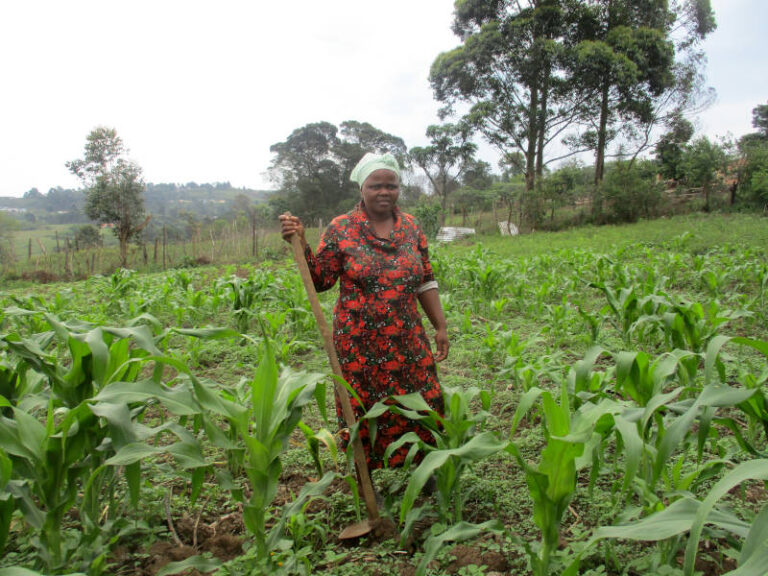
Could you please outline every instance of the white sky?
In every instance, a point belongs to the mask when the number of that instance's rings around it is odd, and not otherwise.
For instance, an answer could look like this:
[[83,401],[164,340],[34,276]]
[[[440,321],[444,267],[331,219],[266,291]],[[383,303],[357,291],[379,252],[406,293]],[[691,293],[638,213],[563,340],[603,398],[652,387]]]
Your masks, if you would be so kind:
[[[459,44],[450,30],[453,7],[452,0],[297,0],[281,2],[250,0],[4,0],[0,5],[0,196],[19,196],[34,186],[44,193],[52,187],[78,188],[79,182],[66,171],[65,162],[82,156],[86,136],[98,124],[116,128],[150,182],[229,181],[236,186],[270,188],[265,173],[271,160],[270,145],[284,140],[293,130],[310,122],[358,120],[403,138],[408,146],[426,145],[425,128],[437,120],[437,108],[426,76],[436,55]],[[719,27],[706,43],[708,83],[718,91],[718,102],[699,118],[699,129],[710,136],[739,135],[751,131],[751,109],[768,100],[768,2],[764,0],[712,0]]]

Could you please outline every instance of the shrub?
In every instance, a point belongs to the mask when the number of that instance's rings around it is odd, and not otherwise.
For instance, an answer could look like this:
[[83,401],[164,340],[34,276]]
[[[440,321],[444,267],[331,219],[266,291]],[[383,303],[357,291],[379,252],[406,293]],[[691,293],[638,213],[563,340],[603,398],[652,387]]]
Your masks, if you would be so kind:
[[655,182],[656,169],[655,164],[649,161],[630,163],[620,161],[608,172],[602,184],[602,192],[605,199],[608,212],[608,219],[617,222],[634,222],[643,217],[650,218],[656,214],[661,198],[661,186]]

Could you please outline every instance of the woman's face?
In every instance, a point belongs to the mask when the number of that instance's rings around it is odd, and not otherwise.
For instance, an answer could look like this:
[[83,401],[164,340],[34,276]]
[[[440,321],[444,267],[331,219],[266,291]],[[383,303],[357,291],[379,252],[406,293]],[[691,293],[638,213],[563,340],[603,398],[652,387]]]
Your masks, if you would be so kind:
[[380,169],[371,173],[364,182],[361,191],[362,198],[365,206],[369,214],[376,217],[388,217],[392,212],[399,196],[400,188],[398,175],[390,170]]

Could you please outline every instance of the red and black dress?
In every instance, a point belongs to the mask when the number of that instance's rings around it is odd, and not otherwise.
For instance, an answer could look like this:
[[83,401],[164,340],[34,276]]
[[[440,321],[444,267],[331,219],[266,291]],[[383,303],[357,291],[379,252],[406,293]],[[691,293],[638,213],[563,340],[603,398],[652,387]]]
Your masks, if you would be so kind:
[[[316,290],[321,291],[329,289],[339,280],[340,295],[334,309],[333,336],[343,375],[359,396],[366,410],[386,397],[419,392],[432,407],[442,413],[443,402],[434,359],[417,305],[419,289],[434,280],[425,237],[412,216],[394,209],[394,226],[389,238],[377,238],[362,202],[354,210],[333,220],[323,234],[315,255],[308,247],[305,252]],[[406,432],[413,431],[428,442],[432,436],[415,422],[388,412],[378,418],[375,445],[371,451],[367,426],[362,424],[360,433],[370,469],[384,467],[383,455],[388,445]],[[403,447],[390,458],[389,466],[401,466],[409,448]],[[364,412],[355,399],[350,399],[358,420]],[[345,427],[338,398],[336,404],[340,427]]]

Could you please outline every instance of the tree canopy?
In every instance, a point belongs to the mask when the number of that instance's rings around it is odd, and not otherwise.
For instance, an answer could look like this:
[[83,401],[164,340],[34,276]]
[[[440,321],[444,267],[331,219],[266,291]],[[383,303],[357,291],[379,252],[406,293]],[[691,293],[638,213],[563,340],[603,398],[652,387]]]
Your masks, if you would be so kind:
[[402,139],[382,131],[368,123],[353,121],[344,121],[339,128],[328,122],[310,123],[293,131],[286,140],[272,145],[269,150],[275,154],[270,166],[270,176],[279,186],[279,192],[271,201],[278,211],[289,210],[306,218],[321,218],[328,219],[351,208],[359,198],[359,189],[349,179],[352,169],[366,152],[384,153],[391,152],[402,164],[406,159],[406,146]]
[[456,0],[453,27],[462,44],[436,58],[429,74],[435,97],[445,105],[442,112],[446,116],[460,109],[459,104],[470,107],[463,117],[506,157],[522,156],[527,193],[535,189],[547,164],[587,150],[595,151],[595,185],[600,185],[610,144],[615,141],[620,149],[631,144],[635,154],[652,145],[656,127],[667,125],[690,107],[700,89],[703,57],[699,49],[700,41],[716,27],[709,0]]
[[435,194],[441,201],[442,213],[440,223],[444,224],[446,214],[447,198],[452,188],[457,186],[459,179],[464,171],[473,161],[473,156],[476,151],[476,145],[470,141],[470,130],[466,125],[446,124],[440,125],[432,125],[427,128],[426,134],[430,141],[430,145],[423,147],[415,147],[411,149],[409,155],[414,164],[420,167],[431,183]]
[[110,225],[120,244],[120,260],[123,267],[127,266],[127,253],[129,241],[138,235],[148,222],[149,218],[144,219],[144,186],[141,169],[137,164],[127,158],[127,150],[114,128],[97,127],[88,134],[83,157],[66,163],[67,168],[81,180],[86,187],[85,213],[89,218],[102,224]]

